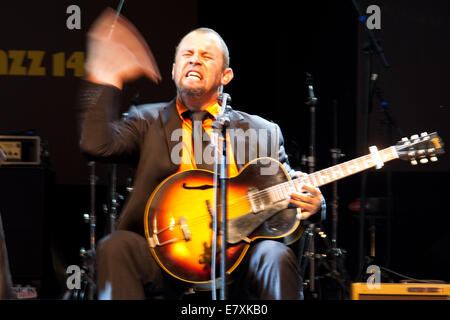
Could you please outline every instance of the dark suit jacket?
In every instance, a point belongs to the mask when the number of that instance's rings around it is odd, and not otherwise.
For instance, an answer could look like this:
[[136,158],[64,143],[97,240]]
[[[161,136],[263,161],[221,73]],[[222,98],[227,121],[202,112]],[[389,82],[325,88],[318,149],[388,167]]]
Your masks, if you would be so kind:
[[[169,102],[140,105],[129,110],[127,118],[119,120],[119,103],[121,99],[121,91],[113,86],[106,86],[91,83],[84,81],[80,99],[82,109],[80,150],[91,157],[106,159],[114,162],[131,161],[137,165],[134,190],[128,199],[121,214],[117,228],[133,231],[144,235],[143,223],[145,207],[149,197],[158,184],[170,175],[177,172],[179,165],[171,162],[171,149],[181,141],[170,141],[173,130],[181,128],[181,120],[178,115],[176,107],[175,99]],[[278,149],[273,153],[268,155],[282,163],[293,178],[295,171],[290,168],[283,144],[283,139],[278,125],[257,116],[233,110],[230,115],[230,128],[246,129],[266,129],[269,135],[266,143],[271,144],[276,138]],[[245,139],[245,161],[238,165],[239,170],[246,163],[252,160],[251,155],[260,155],[259,150],[270,150],[259,141],[255,143],[249,143],[249,136],[243,136],[236,139]]]

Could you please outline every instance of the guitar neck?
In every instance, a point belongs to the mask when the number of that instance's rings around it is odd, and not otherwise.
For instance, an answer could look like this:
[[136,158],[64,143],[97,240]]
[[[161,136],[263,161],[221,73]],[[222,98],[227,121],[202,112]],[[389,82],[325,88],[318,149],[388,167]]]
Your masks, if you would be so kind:
[[[318,187],[328,184],[335,181],[371,168],[376,165],[371,154],[370,154],[318,171],[310,174],[304,178],[291,180],[275,186],[268,188],[272,202],[276,202],[288,198],[293,191],[300,192],[303,184],[309,184]],[[379,151],[382,162],[387,162],[399,158],[395,145]]]
[[[354,174],[364,171],[373,167],[376,165],[371,154],[369,154],[331,167],[326,169],[321,170],[308,175],[307,179],[307,183],[319,187]],[[393,146],[379,151],[380,157],[383,162],[387,162],[398,158],[396,148]]]

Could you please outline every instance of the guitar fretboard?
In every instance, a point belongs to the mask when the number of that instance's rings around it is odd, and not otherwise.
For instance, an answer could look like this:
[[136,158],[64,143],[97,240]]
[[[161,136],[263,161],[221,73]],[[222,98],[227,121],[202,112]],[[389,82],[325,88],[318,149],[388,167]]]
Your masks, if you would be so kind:
[[[303,184],[309,184],[318,187],[374,167],[376,165],[371,154],[369,154],[319,171],[310,174],[306,177],[287,181],[287,182],[264,189],[265,195],[269,195],[271,203],[277,202],[288,198],[292,192],[302,192],[302,188]],[[387,162],[398,158],[396,147],[394,146],[379,151],[382,162]]]

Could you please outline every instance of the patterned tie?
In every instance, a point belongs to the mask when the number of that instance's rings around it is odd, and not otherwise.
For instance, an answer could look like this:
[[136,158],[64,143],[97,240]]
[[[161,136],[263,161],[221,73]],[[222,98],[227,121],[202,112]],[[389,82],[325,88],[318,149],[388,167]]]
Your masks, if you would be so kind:
[[207,111],[198,111],[196,112],[192,112],[191,118],[192,120],[192,143],[194,155],[195,163],[197,164],[197,168],[202,169],[213,171],[214,169],[214,163],[208,163],[212,159],[203,158],[203,154],[205,149],[210,145],[210,141],[209,136],[204,130],[202,126],[203,120],[207,118],[209,114]]

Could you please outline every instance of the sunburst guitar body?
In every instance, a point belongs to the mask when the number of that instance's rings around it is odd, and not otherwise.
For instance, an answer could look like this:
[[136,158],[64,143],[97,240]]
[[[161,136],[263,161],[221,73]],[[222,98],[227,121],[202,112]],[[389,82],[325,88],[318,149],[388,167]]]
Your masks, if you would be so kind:
[[[145,230],[152,254],[161,267],[174,277],[184,281],[194,283],[199,288],[208,288],[212,280],[211,268],[214,203],[215,193],[213,185],[214,173],[206,170],[189,170],[174,174],[162,182],[155,190],[148,201],[145,214]],[[286,209],[289,201],[286,197],[274,203],[268,194],[262,191],[291,180],[281,163],[270,158],[260,158],[249,163],[234,177],[228,180],[227,231],[227,274],[229,274],[239,265],[252,241],[262,238],[282,238],[299,230],[299,222],[296,218],[296,210]],[[221,238],[220,233],[217,239],[217,267],[220,262],[220,248]],[[264,170],[272,174],[264,176]]]

